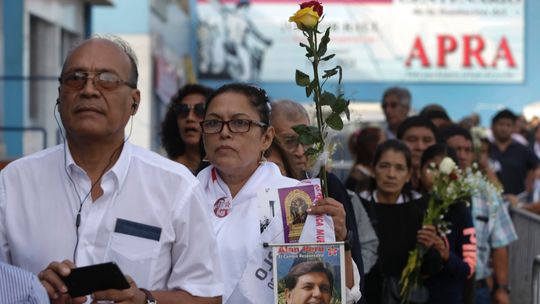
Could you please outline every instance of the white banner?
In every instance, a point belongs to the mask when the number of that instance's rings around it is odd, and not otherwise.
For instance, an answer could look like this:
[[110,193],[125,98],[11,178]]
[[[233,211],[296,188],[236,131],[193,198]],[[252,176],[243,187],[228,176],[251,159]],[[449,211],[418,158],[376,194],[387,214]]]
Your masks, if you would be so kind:
[[[433,82],[520,83],[524,81],[524,0],[370,0],[346,1],[321,1],[324,8],[324,19],[319,30],[331,27],[331,39],[327,54],[336,54],[335,58],[320,67],[325,70],[340,64],[343,68],[343,81],[392,82]],[[237,3],[199,0],[197,7],[199,23],[199,78],[204,79],[232,79],[240,81],[293,82],[296,68],[311,75],[311,65],[299,43],[307,41],[300,30],[287,20],[299,9],[298,1],[281,0],[273,1],[261,0]]]

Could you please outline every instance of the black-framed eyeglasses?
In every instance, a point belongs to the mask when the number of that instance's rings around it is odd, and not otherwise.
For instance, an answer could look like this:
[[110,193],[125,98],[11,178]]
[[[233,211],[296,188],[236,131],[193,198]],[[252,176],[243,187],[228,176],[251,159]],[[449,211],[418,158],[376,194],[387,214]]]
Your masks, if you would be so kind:
[[186,104],[181,104],[176,106],[175,109],[175,114],[176,112],[178,118],[184,118],[188,117],[191,110],[193,109],[195,114],[198,118],[202,118],[204,114],[205,107],[205,103],[201,103],[190,106]]
[[[69,90],[81,90],[86,83],[87,79],[92,79],[94,85],[98,90],[103,91],[111,91],[116,90],[119,86],[121,82],[131,88],[136,89],[135,85],[131,84],[112,73],[108,72],[70,72],[59,77],[59,81],[62,87]],[[88,77],[89,74],[94,74],[94,77]]]
[[213,134],[220,133],[222,130],[224,125],[226,124],[231,132],[236,133],[244,133],[249,131],[252,123],[261,127],[266,127],[267,125],[261,122],[247,119],[234,119],[228,121],[212,120],[204,121],[200,122],[201,127],[203,133],[208,134]]
[[[291,153],[297,150],[300,143],[299,143],[296,141],[297,137],[286,137],[285,136],[284,141],[286,147]],[[314,146],[312,145],[302,145],[303,151],[305,152],[310,148]]]

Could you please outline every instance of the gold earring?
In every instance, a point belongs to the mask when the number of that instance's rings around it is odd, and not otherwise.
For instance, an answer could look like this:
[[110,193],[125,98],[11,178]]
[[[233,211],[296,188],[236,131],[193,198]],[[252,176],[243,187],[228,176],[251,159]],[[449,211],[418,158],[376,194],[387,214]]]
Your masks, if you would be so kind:
[[205,157],[201,160],[204,162],[209,162],[209,158],[208,160],[207,156],[203,156]]
[[259,160],[259,163],[263,163],[267,162],[267,160],[264,156],[264,154],[265,150],[264,149],[261,153],[261,156]]

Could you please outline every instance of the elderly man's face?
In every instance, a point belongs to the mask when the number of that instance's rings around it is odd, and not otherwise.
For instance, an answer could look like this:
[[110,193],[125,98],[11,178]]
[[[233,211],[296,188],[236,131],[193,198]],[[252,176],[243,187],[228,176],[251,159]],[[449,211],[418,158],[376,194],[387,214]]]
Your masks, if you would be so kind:
[[292,125],[293,126],[301,124],[309,125],[309,121],[308,118],[302,115],[298,115],[300,116],[297,120],[289,121],[281,117],[276,117],[274,120],[274,126],[276,135],[280,137],[285,143],[290,152],[293,153],[294,159],[297,165],[300,170],[305,170],[309,169],[309,165],[310,157],[303,155],[305,147],[300,144],[297,145],[296,140],[298,134],[292,129]]
[[[69,89],[59,86],[59,112],[68,137],[69,138],[104,139],[106,138],[123,140],[125,126],[129,119],[130,115],[135,114],[137,109],[133,107],[134,102],[140,102],[140,92],[122,83],[115,89],[110,91],[100,90],[95,86],[91,78],[89,78],[80,90]],[[107,72],[115,75],[119,78],[128,81],[131,70],[131,64],[128,56],[114,44],[104,39],[96,39],[85,42],[75,49],[66,60],[63,76],[71,72],[89,73],[88,77],[94,77],[96,72]]]
[[400,124],[406,119],[409,110],[409,106],[403,106],[400,101],[398,96],[395,94],[388,94],[382,102],[382,107],[387,121],[390,126],[396,126]]
[[299,277],[295,287],[291,290],[287,289],[285,291],[285,297],[288,304],[329,304],[331,297],[331,287],[327,275],[323,272],[310,272]]

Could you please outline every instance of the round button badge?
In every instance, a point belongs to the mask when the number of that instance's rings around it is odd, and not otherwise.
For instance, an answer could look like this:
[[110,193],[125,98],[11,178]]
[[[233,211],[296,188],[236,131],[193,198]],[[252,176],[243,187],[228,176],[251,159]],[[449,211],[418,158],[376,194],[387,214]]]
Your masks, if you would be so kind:
[[226,216],[230,213],[232,209],[232,205],[231,202],[229,202],[227,197],[222,197],[218,199],[214,205],[214,212],[216,216],[221,218]]

